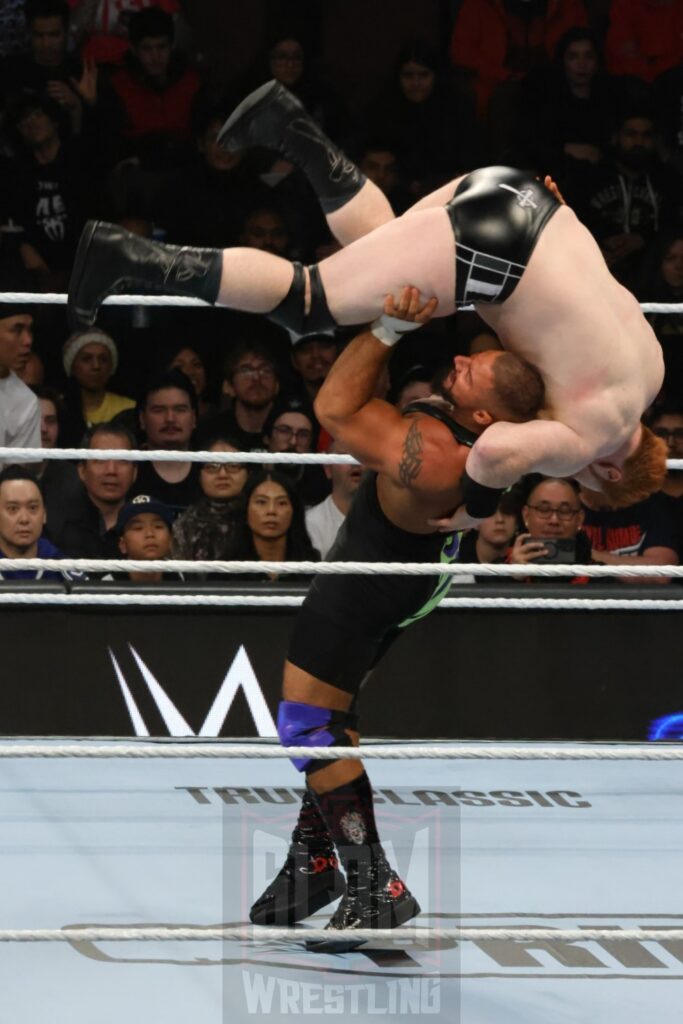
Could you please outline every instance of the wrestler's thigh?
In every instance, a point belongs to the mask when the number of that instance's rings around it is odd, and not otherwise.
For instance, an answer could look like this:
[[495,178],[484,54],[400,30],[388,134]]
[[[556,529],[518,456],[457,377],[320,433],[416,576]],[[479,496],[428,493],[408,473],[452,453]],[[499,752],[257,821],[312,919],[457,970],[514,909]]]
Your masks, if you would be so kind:
[[385,296],[391,292],[397,300],[403,285],[417,286],[424,298],[438,297],[439,303],[436,316],[450,315],[455,310],[455,241],[449,217],[444,207],[433,207],[405,216],[384,225],[321,262],[319,268],[329,308],[336,321],[343,325],[362,323],[373,319],[382,312]]
[[283,684],[283,699],[305,703],[340,711],[348,711],[353,699],[353,694],[326,683],[290,662],[286,660]]

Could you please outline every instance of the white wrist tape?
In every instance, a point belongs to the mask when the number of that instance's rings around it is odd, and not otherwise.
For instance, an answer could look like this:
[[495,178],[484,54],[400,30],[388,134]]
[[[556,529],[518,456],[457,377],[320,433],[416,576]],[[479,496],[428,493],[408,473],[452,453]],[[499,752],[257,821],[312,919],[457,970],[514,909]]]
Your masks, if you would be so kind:
[[370,332],[384,344],[390,347],[396,344],[404,334],[423,326],[422,324],[415,322],[407,321],[387,314],[383,314],[370,325]]

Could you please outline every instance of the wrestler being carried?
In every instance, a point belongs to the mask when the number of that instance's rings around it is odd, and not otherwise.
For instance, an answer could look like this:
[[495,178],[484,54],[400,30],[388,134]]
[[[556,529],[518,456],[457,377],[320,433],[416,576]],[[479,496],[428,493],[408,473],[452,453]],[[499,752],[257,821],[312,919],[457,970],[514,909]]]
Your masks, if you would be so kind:
[[[506,348],[537,366],[545,382],[546,404],[535,422],[497,422],[474,446],[467,461],[466,515],[457,520],[458,527],[494,512],[500,490],[531,470],[554,476],[574,476],[613,506],[634,504],[659,488],[665,474],[666,446],[641,425],[640,417],[659,391],[663,376],[662,351],[635,298],[612,277],[593,237],[553,190],[524,172],[504,167],[483,168],[447,184],[396,220],[384,194],[325,136],[287,89],[272,81],[248,96],[225,124],[219,141],[228,150],[267,145],[302,167],[319,199],[330,228],[345,248],[316,265],[302,267],[265,252],[242,248],[219,250],[174,247],[133,236],[112,225],[91,223],[84,230],[74,266],[70,292],[72,327],[92,324],[101,299],[112,292],[132,289],[193,296],[242,310],[264,314],[300,335],[331,327],[371,321],[381,312],[387,292],[398,298],[397,283],[411,282],[423,297],[437,297],[440,317],[472,302]],[[476,367],[485,354],[455,363],[445,383],[455,403],[468,373],[476,387]]]

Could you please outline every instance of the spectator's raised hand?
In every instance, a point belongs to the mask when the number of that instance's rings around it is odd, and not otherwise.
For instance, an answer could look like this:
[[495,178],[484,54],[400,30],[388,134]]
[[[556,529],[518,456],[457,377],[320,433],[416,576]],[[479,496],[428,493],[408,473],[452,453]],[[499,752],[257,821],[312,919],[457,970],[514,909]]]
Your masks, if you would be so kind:
[[547,554],[547,550],[542,540],[532,538],[530,533],[521,533],[517,537],[510,551],[509,560],[511,564],[524,565],[535,562],[538,557]]
[[97,98],[98,68],[94,60],[90,59],[85,59],[83,63],[83,71],[80,79],[71,78],[70,80],[74,89],[82,101],[87,105],[91,107],[95,105]]

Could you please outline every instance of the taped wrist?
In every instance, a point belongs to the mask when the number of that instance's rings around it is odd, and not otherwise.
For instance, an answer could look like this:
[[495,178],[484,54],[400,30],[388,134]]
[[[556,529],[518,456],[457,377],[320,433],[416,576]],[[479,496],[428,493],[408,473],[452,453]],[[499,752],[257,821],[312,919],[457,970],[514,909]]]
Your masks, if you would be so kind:
[[506,488],[492,488],[478,483],[471,478],[465,470],[462,475],[461,483],[464,503],[468,514],[474,518],[487,518],[495,513],[501,496]]
[[370,332],[384,344],[390,347],[396,344],[403,335],[422,326],[420,323],[408,321],[385,314],[383,314],[370,325]]

